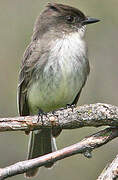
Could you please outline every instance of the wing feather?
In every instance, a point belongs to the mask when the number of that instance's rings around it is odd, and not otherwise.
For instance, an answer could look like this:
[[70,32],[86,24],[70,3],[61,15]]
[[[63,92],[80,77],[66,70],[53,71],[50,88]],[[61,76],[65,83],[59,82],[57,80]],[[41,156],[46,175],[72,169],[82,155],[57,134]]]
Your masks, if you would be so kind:
[[22,116],[26,115],[25,116],[30,114],[29,109],[27,97],[27,92],[29,84],[30,84],[31,78],[33,72],[34,66],[35,68],[36,63],[40,56],[39,43],[38,45],[38,49],[37,51],[37,47],[36,43],[32,42],[31,42],[27,48],[23,56],[21,67],[21,69],[19,75],[19,77],[18,90],[17,95],[18,111],[21,116]]

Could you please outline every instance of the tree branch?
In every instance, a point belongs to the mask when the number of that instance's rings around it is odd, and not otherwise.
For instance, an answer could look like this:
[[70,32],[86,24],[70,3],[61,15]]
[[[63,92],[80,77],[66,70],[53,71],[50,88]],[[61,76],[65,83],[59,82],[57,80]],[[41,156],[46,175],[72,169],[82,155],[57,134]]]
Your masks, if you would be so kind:
[[118,126],[118,107],[112,105],[100,103],[96,103],[98,104],[92,104],[88,105],[80,106],[77,107],[72,109],[73,108],[64,109],[56,111],[55,112],[54,114],[50,113],[47,114],[47,116],[43,116],[43,124],[41,118],[42,117],[32,116],[17,117],[7,118],[0,118],[0,132],[7,131],[27,131],[39,129],[44,128],[50,128],[53,126],[60,127],[63,129],[70,129],[79,128],[87,126],[91,126],[95,127],[107,125],[112,126]]
[[15,175],[20,174],[21,174],[34,167],[40,167],[50,162],[55,162],[57,161],[79,153],[81,154],[83,153],[86,157],[90,158],[91,157],[91,153],[94,149],[99,147],[107,143],[118,136],[118,128],[114,128],[116,127],[112,128],[108,128],[101,131],[83,139],[83,140],[78,143],[73,145],[57,151],[46,155],[38,158],[33,159],[20,162],[17,163],[13,165],[9,166],[5,168],[1,168],[0,171],[0,180],[2,180]]
[[98,178],[97,180],[116,180],[118,177],[118,154],[114,160],[113,160],[111,164],[107,165],[101,174]]
[[108,128],[90,136],[85,138],[81,141],[78,143],[55,152],[46,155],[41,157],[16,163],[16,164],[0,169],[0,180],[19,174],[21,174],[32,168],[43,166],[48,163],[50,162],[54,162],[79,153],[83,153],[86,157],[90,158],[91,156],[91,152],[92,150],[101,146],[105,144],[115,138],[118,137],[118,107],[106,104],[101,103],[97,103],[97,104],[86,105],[77,107],[72,109],[73,108],[64,109],[56,111],[54,114],[50,113],[49,113],[45,116],[43,116],[43,124],[41,117],[35,116],[16,117],[10,118],[0,118],[0,132],[7,131],[29,131],[43,128],[60,127],[63,129],[70,129],[79,128],[87,126],[92,126],[96,127],[101,126],[107,126],[105,125],[113,126],[110,128]]

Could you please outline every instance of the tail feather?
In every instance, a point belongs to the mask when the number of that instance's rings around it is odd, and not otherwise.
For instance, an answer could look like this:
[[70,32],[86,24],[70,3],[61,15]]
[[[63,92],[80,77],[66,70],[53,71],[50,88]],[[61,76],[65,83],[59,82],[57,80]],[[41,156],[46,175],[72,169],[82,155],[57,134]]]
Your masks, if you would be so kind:
[[[52,130],[50,129],[45,129],[41,130],[38,130],[31,132],[29,144],[28,150],[29,148],[28,155],[28,159],[32,159],[37,157],[42,156],[46,154],[50,153],[57,150],[56,143],[55,144],[55,139],[56,138],[52,137]],[[38,170],[38,168],[33,168],[26,172],[25,176],[28,178],[35,176]],[[44,166],[48,168],[50,167],[54,164],[53,163],[49,163]]]

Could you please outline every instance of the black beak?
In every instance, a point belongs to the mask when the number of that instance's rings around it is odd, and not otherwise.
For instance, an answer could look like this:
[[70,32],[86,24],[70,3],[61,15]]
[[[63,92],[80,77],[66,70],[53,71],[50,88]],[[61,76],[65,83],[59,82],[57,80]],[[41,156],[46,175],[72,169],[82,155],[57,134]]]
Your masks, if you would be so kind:
[[82,25],[90,24],[95,23],[100,21],[100,20],[95,18],[87,17],[88,18],[82,21]]

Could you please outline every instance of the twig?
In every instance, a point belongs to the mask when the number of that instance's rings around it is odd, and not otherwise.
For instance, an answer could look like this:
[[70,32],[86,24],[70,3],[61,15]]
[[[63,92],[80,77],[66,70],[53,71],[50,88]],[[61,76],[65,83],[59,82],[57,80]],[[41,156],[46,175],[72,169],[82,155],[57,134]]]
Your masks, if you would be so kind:
[[118,154],[114,160],[113,160],[111,164],[107,165],[107,167],[105,167],[105,168],[101,174],[98,178],[97,180],[116,180],[118,177]]
[[86,157],[90,158],[92,150],[101,146],[105,144],[115,138],[118,137],[118,128],[108,128],[106,129],[101,131],[83,139],[83,140],[78,143],[73,145],[57,151],[41,157],[30,160],[23,161],[7,167],[5,168],[0,169],[0,180],[2,180],[15,175],[20,174],[21,174],[34,167],[39,167],[43,166],[47,163],[51,162],[55,162],[57,161],[65,158],[76,154],[83,153]]
[[42,121],[40,117],[38,121],[37,122],[38,117],[36,116],[15,117],[9,118],[0,118],[0,132],[7,131],[27,131],[39,129],[44,128],[50,128],[53,126],[60,127],[63,129],[70,129],[79,128],[87,126],[90,126],[95,127],[107,125],[112,126],[118,126],[118,107],[112,105],[106,104],[98,103],[96,104],[85,105],[83,106],[79,106],[73,109],[69,108],[56,111],[55,114],[49,113],[48,112],[47,116],[43,116],[43,124],[42,126]]

